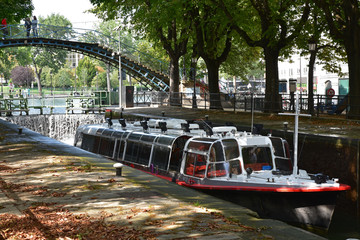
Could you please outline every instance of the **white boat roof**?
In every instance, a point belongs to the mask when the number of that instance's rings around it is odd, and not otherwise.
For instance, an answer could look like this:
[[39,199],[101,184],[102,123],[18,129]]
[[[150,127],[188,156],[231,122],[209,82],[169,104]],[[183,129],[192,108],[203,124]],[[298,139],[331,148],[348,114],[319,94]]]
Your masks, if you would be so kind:
[[242,137],[238,138],[238,141],[240,146],[244,146],[248,145],[250,146],[263,145],[271,145],[271,141],[269,137],[268,136],[254,135],[249,135],[245,137]]

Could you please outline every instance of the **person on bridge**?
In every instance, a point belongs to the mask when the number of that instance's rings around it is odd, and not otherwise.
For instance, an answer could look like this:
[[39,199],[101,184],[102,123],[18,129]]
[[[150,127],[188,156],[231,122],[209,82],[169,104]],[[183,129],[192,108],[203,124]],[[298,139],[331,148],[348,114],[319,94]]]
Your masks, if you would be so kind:
[[27,38],[28,37],[30,36],[31,26],[31,22],[29,17],[28,16],[25,20],[25,26],[27,34]]
[[31,23],[33,34],[34,37],[38,37],[38,33],[37,29],[38,21],[36,17],[37,16],[33,16],[33,19]]
[[7,23],[7,19],[5,18],[3,18],[1,24],[2,26],[1,27],[3,31],[3,34],[2,39],[5,39],[6,38],[8,34]]

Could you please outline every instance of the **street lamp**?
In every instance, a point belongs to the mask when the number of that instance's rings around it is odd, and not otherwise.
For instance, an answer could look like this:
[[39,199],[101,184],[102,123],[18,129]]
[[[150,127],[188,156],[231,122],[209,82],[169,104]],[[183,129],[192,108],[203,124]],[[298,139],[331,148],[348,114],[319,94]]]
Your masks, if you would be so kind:
[[191,60],[192,64],[191,65],[191,76],[194,84],[193,89],[192,107],[193,108],[197,108],[196,95],[196,61],[197,59],[193,57]]
[[113,29],[119,32],[119,43],[118,47],[119,53],[118,51],[119,61],[119,106],[121,112],[122,110],[122,105],[123,107],[122,100],[122,86],[123,88],[122,79],[122,72],[121,55],[121,24],[121,20],[120,23],[118,27],[117,27]]
[[314,113],[314,106],[313,87],[313,78],[315,59],[316,57],[317,45],[315,41],[311,40],[308,45],[310,53],[309,68],[308,78],[309,86],[309,91],[308,89],[309,95],[308,104],[309,114],[313,115]]
[[308,44],[309,48],[310,53],[311,52],[316,50],[316,48],[317,44],[313,42],[311,42]]

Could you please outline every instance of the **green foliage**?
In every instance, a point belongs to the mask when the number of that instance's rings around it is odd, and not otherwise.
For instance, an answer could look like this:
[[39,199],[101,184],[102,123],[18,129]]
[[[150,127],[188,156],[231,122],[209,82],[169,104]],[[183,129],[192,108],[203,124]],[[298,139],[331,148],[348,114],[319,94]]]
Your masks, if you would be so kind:
[[58,87],[59,87],[63,88],[72,86],[73,84],[73,76],[70,69],[62,68],[54,77],[54,81],[55,85],[53,86]]
[[8,24],[16,22],[17,23],[24,18],[30,15],[31,15],[32,12],[34,8],[31,0],[1,0],[0,3],[0,13],[1,19],[3,18],[7,18],[7,20]]
[[107,83],[106,72],[102,72],[98,74],[93,78],[91,85],[93,88],[98,89],[106,89],[107,87]]
[[76,73],[83,87],[84,86],[90,87],[93,79],[96,75],[96,71],[95,66],[92,62],[88,56],[85,57],[79,61],[79,64],[76,70]]
[[[34,66],[37,77],[39,82],[41,82],[41,73],[43,68],[47,67],[52,70],[52,74],[56,74],[60,68],[64,66],[66,62],[67,51],[59,49],[47,47],[37,47],[31,49],[32,62]],[[71,22],[63,16],[58,14],[52,14],[46,18],[39,17],[39,23],[46,24],[58,26],[66,26],[71,27]],[[57,35],[64,35],[68,34],[67,31],[57,31]],[[41,94],[41,87],[39,86],[39,91]],[[55,37],[54,35],[49,37]],[[41,31],[46,30],[42,29]]]
[[260,61],[259,60],[262,53],[260,48],[256,48],[250,47],[244,43],[241,39],[237,39],[233,41],[231,50],[226,60],[221,66],[220,71],[227,74],[231,76],[238,76],[243,79],[247,79],[249,75],[250,76],[263,76],[264,70],[261,68],[264,66],[259,66]]

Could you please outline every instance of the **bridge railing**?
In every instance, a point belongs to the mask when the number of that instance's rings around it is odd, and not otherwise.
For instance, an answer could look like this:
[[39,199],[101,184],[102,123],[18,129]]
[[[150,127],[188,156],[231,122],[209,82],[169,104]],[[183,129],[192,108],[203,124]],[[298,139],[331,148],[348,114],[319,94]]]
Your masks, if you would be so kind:
[[[114,52],[119,52],[119,40],[111,37],[96,30],[70,27],[38,24],[37,33],[32,30],[28,32],[24,25],[25,24],[14,24],[5,26],[0,25],[0,37],[2,40],[7,39],[21,39],[29,37],[30,38],[44,38],[61,40],[82,42],[85,43],[97,44],[109,49]],[[125,56],[133,61],[138,63],[158,72],[168,75],[168,68],[169,64],[146,53],[138,50],[134,47],[121,42],[121,55]]]

